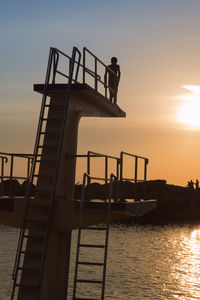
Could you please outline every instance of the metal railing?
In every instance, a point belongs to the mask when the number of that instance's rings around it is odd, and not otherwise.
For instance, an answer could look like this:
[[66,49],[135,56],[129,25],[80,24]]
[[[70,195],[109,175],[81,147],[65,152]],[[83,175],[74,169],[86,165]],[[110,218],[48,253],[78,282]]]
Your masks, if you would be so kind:
[[[83,49],[83,60],[82,64],[80,56],[78,60],[73,60],[73,64],[76,68],[72,79],[72,83],[87,84],[97,92],[104,96],[104,97],[108,98],[108,89],[114,93],[117,93],[117,90],[113,89],[112,87],[108,85],[105,79],[105,74],[111,74],[117,81],[118,77],[117,74],[106,65],[95,55],[85,47]],[[50,81],[52,84],[56,84],[57,75],[61,75],[63,77],[69,79],[69,73],[70,67],[72,63],[72,58],[63,52],[56,48],[51,48],[52,54],[52,64],[53,68],[51,77]],[[68,72],[62,72],[58,67],[61,55],[68,59],[68,65],[64,65],[64,70],[68,69]],[[92,70],[90,66],[89,67],[87,62],[88,58],[88,54],[94,61],[94,70]],[[90,86],[89,80],[86,79],[86,74],[94,80],[92,86]],[[79,71],[80,68],[82,68],[82,78],[78,79],[81,73]],[[101,85],[102,89],[103,87],[104,92],[102,93],[99,87]],[[100,68],[103,68],[103,70],[100,71]]]
[[[7,180],[9,181],[9,189],[8,187],[9,193],[7,194],[12,194],[12,188],[13,180],[24,180],[29,181],[30,177],[30,171],[32,163],[33,157],[33,155],[29,154],[16,153],[12,153],[0,152],[0,169],[1,167],[0,176],[0,183],[1,181],[0,190],[0,194],[2,197],[5,193],[4,192],[4,181]],[[20,159],[18,158],[25,160],[26,168],[23,173],[26,174],[23,176],[16,176],[14,171],[14,167],[17,159]]]
[[[147,172],[148,158],[133,154],[125,152],[121,152],[119,157],[99,153],[92,151],[88,151],[87,154],[81,155],[76,155],[77,158],[86,158],[86,170],[87,174],[91,175],[93,170],[91,160],[95,158],[104,158],[104,163],[102,167],[104,166],[104,175],[105,173],[104,179],[105,185],[108,181],[109,167],[109,161],[112,160],[116,161],[115,170],[114,174],[118,180],[123,181],[131,181],[138,182],[147,180]],[[0,196],[4,196],[4,186],[2,183],[6,180],[10,181],[9,186],[10,184],[9,190],[11,194],[12,188],[12,180],[23,180],[30,181],[30,172],[34,155],[30,154],[12,153],[0,152],[0,183],[1,181],[0,188]],[[127,179],[124,175],[124,156],[128,156],[133,158],[135,162],[133,170],[133,177]],[[18,176],[14,168],[15,166],[15,162],[17,158],[26,159],[26,168],[23,173],[27,175],[24,176]],[[144,163],[144,168],[142,173],[142,178],[138,178],[138,174],[141,170],[138,165],[139,160],[142,160]],[[90,184],[90,177],[87,177],[87,184]]]
[[[124,181],[132,181],[136,182],[145,181],[147,180],[147,172],[148,158],[137,155],[136,155],[122,151],[120,153],[120,157],[117,157],[109,155],[99,153],[91,151],[88,151],[88,153],[84,155],[76,155],[76,157],[80,157],[88,159],[87,160],[87,167],[86,165],[88,175],[91,176],[92,172],[91,163],[91,159],[94,158],[104,158],[104,171],[105,175],[104,180],[106,184],[108,181],[109,166],[108,165],[109,159],[116,160],[116,170],[115,175],[117,179],[117,180]],[[124,156],[128,156],[133,158],[135,162],[133,170],[133,177],[129,178],[124,177]],[[138,163],[140,160],[144,162],[144,168],[142,172],[142,177],[138,179],[139,170],[141,174]],[[90,184],[90,179],[88,176],[87,180],[87,184]]]
[[[108,89],[114,93],[117,93],[117,90],[113,89],[114,88],[108,85],[105,79],[105,75],[108,73],[113,75],[116,80],[118,80],[118,77],[116,73],[107,66],[96,56],[89,50],[85,47],[83,49],[83,83],[86,83],[86,73],[93,77],[94,79],[94,85],[93,87],[96,92],[100,92],[98,85],[101,84],[101,86],[103,86],[105,90],[104,96],[107,98],[108,98]],[[94,71],[90,70],[92,69],[87,68],[87,63],[86,58],[87,60],[87,54],[89,54],[94,60]],[[105,74],[99,74],[99,66],[103,67],[104,73]],[[103,77],[103,81],[102,79]]]
[[[81,54],[77,48],[76,49],[80,54],[80,56],[78,56],[78,61],[75,60],[75,57],[73,58],[56,48],[52,48],[52,56],[53,54],[52,63],[53,67],[52,80],[52,84],[55,84],[56,79],[56,75],[58,74],[65,78],[70,79],[72,83],[77,83],[78,81],[79,67],[82,65],[80,64],[81,58]],[[61,56],[62,56],[66,59],[67,57],[68,67],[68,72],[65,72],[65,73],[59,70],[58,67],[59,61]],[[72,71],[73,76],[74,77],[70,78],[70,74]],[[76,70],[74,73],[74,67],[76,64]],[[72,66],[72,70],[71,68]]]
[[[125,181],[123,180],[129,181],[133,181],[137,182],[142,181],[146,181],[147,177],[147,172],[148,158],[147,158],[140,156],[125,152],[122,151],[120,154],[120,181]],[[127,156],[133,157],[135,161],[135,166],[133,172],[134,170],[134,176],[131,178],[126,178],[123,176],[124,166],[124,158],[125,154]],[[144,161],[144,173],[143,178],[139,179],[138,176],[138,161],[140,160]]]
[[119,180],[120,162],[120,158],[113,156],[99,153],[92,151],[88,151],[87,154],[83,155],[76,155],[76,157],[80,157],[87,158],[87,174],[89,175],[87,178],[87,184],[90,184],[91,166],[91,158],[104,158],[104,175],[105,173],[104,179],[105,185],[108,181],[108,166],[109,160],[115,160],[116,162],[116,175],[115,175]]

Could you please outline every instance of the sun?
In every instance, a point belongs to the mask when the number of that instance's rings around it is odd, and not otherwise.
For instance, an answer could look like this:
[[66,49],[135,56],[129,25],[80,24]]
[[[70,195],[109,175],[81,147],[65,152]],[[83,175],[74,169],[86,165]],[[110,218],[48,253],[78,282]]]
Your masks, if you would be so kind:
[[178,117],[178,121],[187,125],[192,129],[200,129],[200,88],[199,86],[188,85],[182,87],[192,92],[191,94],[185,94],[179,97],[179,98],[185,102],[182,105],[179,110]]

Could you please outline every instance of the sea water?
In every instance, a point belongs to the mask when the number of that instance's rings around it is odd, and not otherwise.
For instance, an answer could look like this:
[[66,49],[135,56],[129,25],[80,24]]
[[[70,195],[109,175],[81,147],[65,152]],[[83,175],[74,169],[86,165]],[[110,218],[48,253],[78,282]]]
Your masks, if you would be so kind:
[[[122,225],[113,225],[110,230],[105,299],[114,300],[118,300],[135,299],[139,300],[146,299],[156,299],[160,300],[165,299],[200,299],[200,225],[172,225],[160,226]],[[18,230],[8,226],[0,225],[0,300],[6,300],[10,299],[12,284],[11,278],[18,238]],[[72,243],[71,260],[69,282],[69,294],[68,299],[72,299],[72,290],[77,231],[75,230],[72,236]],[[99,296],[99,288],[95,285],[90,286],[84,285],[84,287],[78,286],[78,295],[94,298]],[[89,268],[85,270],[80,270],[79,277],[98,279],[101,274],[99,269],[94,272]],[[102,243],[102,236],[93,232],[89,232],[86,237],[88,241],[95,243]],[[90,249],[90,260],[97,260],[101,259],[101,253],[92,253]]]

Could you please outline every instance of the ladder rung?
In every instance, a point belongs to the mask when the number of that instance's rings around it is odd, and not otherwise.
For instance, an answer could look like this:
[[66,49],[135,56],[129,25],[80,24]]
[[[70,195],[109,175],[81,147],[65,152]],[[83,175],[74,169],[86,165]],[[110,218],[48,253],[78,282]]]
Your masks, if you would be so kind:
[[78,264],[85,265],[90,265],[99,266],[103,266],[104,264],[105,263],[91,262],[83,262],[79,261]]
[[86,247],[99,248],[105,248],[105,245],[100,245],[86,244],[79,244],[79,247]]
[[39,162],[42,163],[40,162],[45,163],[55,163],[56,162],[55,158],[54,160],[46,159],[39,159],[41,160],[36,160],[36,162]]
[[45,104],[45,107],[64,107],[64,104]]
[[[38,203],[38,201],[37,203],[34,199],[30,204],[29,202],[29,207],[49,207],[49,202],[43,203]],[[34,203],[34,201],[36,202],[36,203]]]
[[105,230],[108,228],[104,227],[81,227],[81,229],[88,230]]
[[35,251],[31,250],[25,251],[27,250],[23,250],[22,249],[21,254],[22,254],[26,255],[24,254],[32,255],[41,255],[42,254],[41,251]]
[[52,177],[55,175],[53,174],[35,174],[32,176],[37,177]]
[[40,134],[54,135],[59,135],[60,133],[60,131],[51,132],[47,131],[48,132],[40,132]]
[[92,280],[80,279],[75,280],[80,283],[95,283],[100,284],[104,281],[98,280]]
[[18,271],[19,270],[23,271],[21,270],[26,271],[31,271],[29,272],[33,271],[35,272],[38,271],[39,273],[39,268],[33,267],[18,267]]
[[36,239],[41,239],[45,237],[45,235],[37,235],[33,234],[35,235],[31,234],[26,234],[28,235],[24,235],[24,238],[29,238],[33,239],[31,238]]
[[51,191],[49,188],[49,190],[45,188],[37,188],[36,191],[37,194],[40,193],[44,195],[45,194],[46,195],[50,195]]
[[59,147],[57,145],[55,146],[41,145],[37,147],[40,148],[50,148],[55,149]]
[[38,288],[41,286],[38,284],[21,284],[19,283],[15,285],[18,287],[29,288],[33,289],[34,288]]
[[34,218],[31,218],[27,219],[27,222],[30,223],[45,223],[48,221],[45,219]]
[[62,121],[62,117],[58,118],[54,118],[56,117],[52,118],[41,118],[41,120],[46,121]]

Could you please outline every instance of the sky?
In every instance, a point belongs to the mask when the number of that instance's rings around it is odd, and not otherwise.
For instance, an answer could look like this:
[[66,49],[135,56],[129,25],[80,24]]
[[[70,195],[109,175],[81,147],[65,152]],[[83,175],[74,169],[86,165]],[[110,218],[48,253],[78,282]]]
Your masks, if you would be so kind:
[[1,143],[0,152],[15,152],[32,153],[33,149],[41,102],[41,96],[33,91],[33,83],[44,83],[49,48],[53,46],[67,53],[71,53],[72,47],[77,46],[80,50],[85,46],[98,56],[104,63],[109,64],[111,56],[117,56],[121,69],[121,78],[118,96],[118,104],[127,114],[126,119],[108,119],[98,118],[82,119],[80,123],[78,145],[78,153],[83,154],[89,150],[118,156],[121,150],[149,158],[148,173],[148,179],[165,179],[168,183],[185,186],[190,179],[194,181],[200,178],[200,161],[199,157],[200,141],[200,127],[198,116],[200,105],[200,64],[199,60],[200,46],[200,0],[105,0],[50,1],[9,0],[1,3],[0,18],[0,35],[1,39],[0,56],[0,137]]

